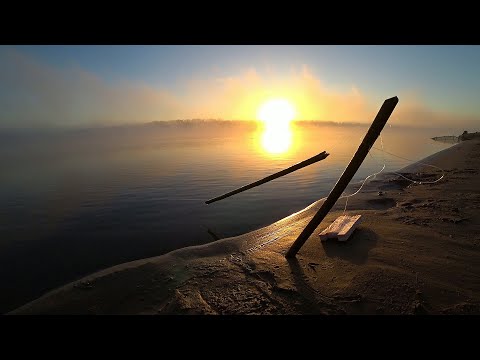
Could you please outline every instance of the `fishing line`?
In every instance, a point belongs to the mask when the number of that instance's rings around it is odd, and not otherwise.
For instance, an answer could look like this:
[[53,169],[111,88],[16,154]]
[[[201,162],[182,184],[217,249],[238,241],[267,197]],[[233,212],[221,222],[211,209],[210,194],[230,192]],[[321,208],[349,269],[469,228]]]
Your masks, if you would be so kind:
[[358,190],[352,194],[340,197],[339,199],[347,198],[345,205],[343,213],[345,213],[347,208],[348,200],[349,198],[354,196],[358,194],[362,189],[367,180],[371,177],[380,174],[385,168],[385,164],[384,164],[381,170],[366,177]]
[[[445,175],[445,171],[441,168],[437,166],[425,163],[419,161],[415,162],[415,161],[389,152],[384,149],[383,139],[380,134],[381,149],[374,146],[371,148],[381,151],[383,159],[383,164],[382,168],[379,172],[369,175],[363,182],[360,188],[354,193],[350,195],[339,198],[347,198],[344,209],[345,214],[348,202],[348,198],[353,196],[359,193],[365,183],[370,176],[375,176],[381,173],[385,169],[386,163],[385,157],[385,153],[398,158],[409,161],[411,163],[415,163],[420,164],[434,168],[439,170],[443,173],[439,178],[433,181],[419,181],[411,179],[407,177],[402,174],[395,171],[390,172],[399,176],[412,183],[420,185],[429,184],[433,184],[438,182],[443,179]],[[381,165],[375,158],[369,150],[370,157],[378,164]]]
[[439,170],[443,173],[442,174],[439,178],[433,181],[417,181],[406,177],[400,173],[393,171],[392,172],[392,173],[402,177],[403,178],[413,183],[421,185],[424,184],[433,184],[440,181],[445,175],[445,170],[437,166],[425,163],[418,161],[416,162],[413,160],[402,157],[387,151],[383,149],[379,149],[375,147],[371,147],[377,150],[380,150],[388,154],[401,159],[406,160],[412,163],[416,163],[431,167]]
[[[358,194],[362,189],[364,185],[369,178],[373,176],[375,177],[379,174],[385,169],[386,165],[385,163],[386,163],[384,155],[383,156],[384,163],[381,170],[366,177],[360,187],[357,191],[350,195],[340,197],[339,199],[346,198],[345,206],[344,209],[343,213],[345,214],[349,198],[354,196]],[[384,149],[383,140],[381,136],[380,134],[380,137],[382,150]],[[368,154],[371,156],[374,161],[378,163],[374,158],[369,150]]]

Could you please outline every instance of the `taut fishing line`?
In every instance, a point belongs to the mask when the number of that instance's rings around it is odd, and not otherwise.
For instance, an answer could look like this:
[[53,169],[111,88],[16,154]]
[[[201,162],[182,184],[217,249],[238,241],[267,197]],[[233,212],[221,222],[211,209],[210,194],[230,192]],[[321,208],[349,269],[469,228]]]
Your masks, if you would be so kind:
[[[393,171],[391,173],[395,174],[413,183],[421,185],[426,184],[433,184],[440,181],[445,175],[445,170],[437,166],[417,161],[416,163],[431,167],[439,170],[443,173],[442,174],[439,178],[433,181],[418,181],[410,179],[406,177],[400,173]],[[396,155],[391,153],[387,151],[382,148],[383,152],[398,158],[409,161],[409,162],[413,162],[415,161]],[[381,150],[375,147],[373,147],[374,149],[379,150]]]

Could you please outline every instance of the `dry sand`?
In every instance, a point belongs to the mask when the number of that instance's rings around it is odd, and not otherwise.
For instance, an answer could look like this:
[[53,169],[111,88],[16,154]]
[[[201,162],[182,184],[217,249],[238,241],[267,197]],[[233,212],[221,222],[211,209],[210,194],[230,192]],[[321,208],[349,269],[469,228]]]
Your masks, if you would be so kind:
[[[429,157],[427,162],[445,169],[445,178],[436,184],[414,185],[393,174],[370,182],[359,195],[350,199],[347,214],[362,214],[365,220],[346,243],[320,242],[317,234],[343,213],[344,200],[340,200],[299,252],[296,259],[287,261],[283,255],[320,205],[322,200],[301,211],[262,229],[205,245],[180,249],[164,255],[119,265],[96,273],[51,292],[15,310],[10,314],[480,314],[480,141],[471,139]],[[412,172],[411,176],[424,181],[438,178],[440,172],[416,165],[403,170]]]

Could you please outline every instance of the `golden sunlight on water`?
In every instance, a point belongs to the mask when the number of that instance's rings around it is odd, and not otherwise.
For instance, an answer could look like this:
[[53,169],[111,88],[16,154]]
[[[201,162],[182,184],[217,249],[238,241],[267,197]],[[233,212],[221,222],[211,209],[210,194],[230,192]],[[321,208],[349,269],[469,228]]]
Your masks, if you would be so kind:
[[266,152],[274,155],[283,154],[289,151],[292,145],[293,139],[292,130],[290,124],[295,116],[295,109],[286,99],[274,99],[268,101],[261,106],[257,114],[258,119],[263,122],[263,131],[259,138],[262,149]]
[[261,144],[263,149],[267,152],[273,154],[281,154],[287,152],[290,148],[292,144],[292,131],[290,126],[280,127],[275,127],[273,128],[266,126],[261,136]]

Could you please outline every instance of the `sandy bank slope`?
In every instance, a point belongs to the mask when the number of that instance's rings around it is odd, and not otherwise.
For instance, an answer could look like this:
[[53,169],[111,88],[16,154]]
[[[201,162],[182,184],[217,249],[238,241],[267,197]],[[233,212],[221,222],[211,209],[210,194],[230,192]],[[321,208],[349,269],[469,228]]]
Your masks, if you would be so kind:
[[[349,214],[364,214],[364,222],[347,243],[320,243],[317,234],[343,212],[344,201],[341,200],[308,241],[294,261],[287,261],[283,255],[319,206],[321,201],[298,213],[257,231],[205,245],[181,249],[161,256],[119,265],[94,274],[56,290],[12,312],[18,314],[268,314],[452,313],[480,313],[480,141],[467,141],[430,157],[429,162],[446,169],[445,179],[435,184],[413,185],[392,175],[370,183],[360,195],[349,200]],[[418,167],[412,170],[425,172],[415,176],[423,181],[439,177],[435,169]]]

